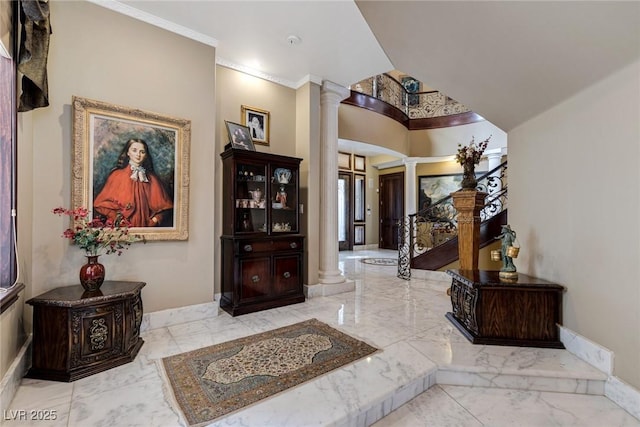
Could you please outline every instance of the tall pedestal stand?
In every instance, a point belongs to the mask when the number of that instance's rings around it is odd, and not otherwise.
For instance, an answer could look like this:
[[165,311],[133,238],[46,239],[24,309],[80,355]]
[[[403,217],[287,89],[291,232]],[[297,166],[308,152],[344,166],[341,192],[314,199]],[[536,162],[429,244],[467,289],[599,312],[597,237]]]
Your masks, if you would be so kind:
[[484,206],[485,199],[488,194],[475,190],[460,190],[452,194],[454,206],[458,212],[457,222],[458,232],[458,245],[460,270],[477,270],[478,268],[480,237],[480,229],[481,223],[480,212]]

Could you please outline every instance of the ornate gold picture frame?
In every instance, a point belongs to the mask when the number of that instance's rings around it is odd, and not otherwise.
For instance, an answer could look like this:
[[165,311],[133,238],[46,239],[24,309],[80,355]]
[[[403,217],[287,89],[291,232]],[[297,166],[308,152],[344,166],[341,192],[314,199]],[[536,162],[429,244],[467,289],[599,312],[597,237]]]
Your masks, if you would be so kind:
[[241,124],[248,127],[250,132],[251,137],[254,144],[266,145],[270,144],[269,138],[270,130],[270,115],[269,111],[264,110],[253,107],[242,105],[241,110],[242,121]]
[[188,240],[189,174],[191,121],[74,96],[72,100],[73,121],[72,186],[72,205],[74,209],[82,206],[90,210],[94,217],[108,218],[117,210],[132,222],[131,232],[142,236],[147,240]]

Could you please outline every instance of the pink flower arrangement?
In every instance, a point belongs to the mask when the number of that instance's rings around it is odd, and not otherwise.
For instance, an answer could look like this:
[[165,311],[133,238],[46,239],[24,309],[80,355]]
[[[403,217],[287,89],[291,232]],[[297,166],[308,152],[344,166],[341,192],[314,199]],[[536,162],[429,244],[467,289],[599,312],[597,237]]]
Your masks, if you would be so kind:
[[464,166],[466,163],[477,164],[479,163],[483,153],[487,147],[491,136],[476,145],[473,136],[469,146],[463,146],[458,143],[458,150],[455,159],[459,164]]
[[114,221],[109,219],[105,221],[97,218],[91,219],[90,212],[85,207],[81,207],[71,210],[60,207],[52,209],[52,213],[62,216],[65,215],[70,217],[73,221],[72,227],[65,230],[61,237],[67,238],[82,249],[86,251],[87,256],[97,256],[102,249],[105,254],[109,254],[116,253],[119,257],[125,249],[126,250],[131,243],[136,241],[143,240],[139,235],[129,234],[130,222],[119,214]]

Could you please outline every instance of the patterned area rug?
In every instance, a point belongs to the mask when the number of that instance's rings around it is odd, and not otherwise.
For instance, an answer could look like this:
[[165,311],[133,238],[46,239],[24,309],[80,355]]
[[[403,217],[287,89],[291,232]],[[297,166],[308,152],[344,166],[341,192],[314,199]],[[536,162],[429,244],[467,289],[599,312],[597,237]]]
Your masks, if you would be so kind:
[[204,425],[215,419],[371,354],[378,350],[315,319],[304,322],[162,359],[161,365],[176,402],[190,426]]
[[365,258],[360,261],[367,264],[394,266],[398,265],[397,264],[397,259],[395,258]]

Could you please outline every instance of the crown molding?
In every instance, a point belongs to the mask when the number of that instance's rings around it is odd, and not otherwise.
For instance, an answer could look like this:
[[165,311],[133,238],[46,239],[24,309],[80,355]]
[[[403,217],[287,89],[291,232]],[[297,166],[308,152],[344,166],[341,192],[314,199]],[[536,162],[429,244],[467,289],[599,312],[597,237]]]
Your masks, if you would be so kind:
[[316,84],[320,86],[322,85],[323,79],[322,77],[317,76],[309,74],[298,81],[296,89],[300,88],[301,87],[305,84],[309,82]]
[[303,77],[303,78],[296,82],[270,75],[261,71],[244,66],[220,57],[216,57],[216,64],[240,72],[269,81],[273,83],[277,84],[296,90],[310,82],[321,86],[324,81],[321,77],[309,74]]
[[219,42],[214,38],[156,16],[132,7],[115,0],[86,0],[89,2],[127,16],[188,38],[216,48]]
[[274,83],[294,89],[296,89],[301,86],[289,80],[276,77],[255,69],[238,64],[220,57],[216,57],[216,64],[221,66],[235,70],[239,72],[263,79]]

